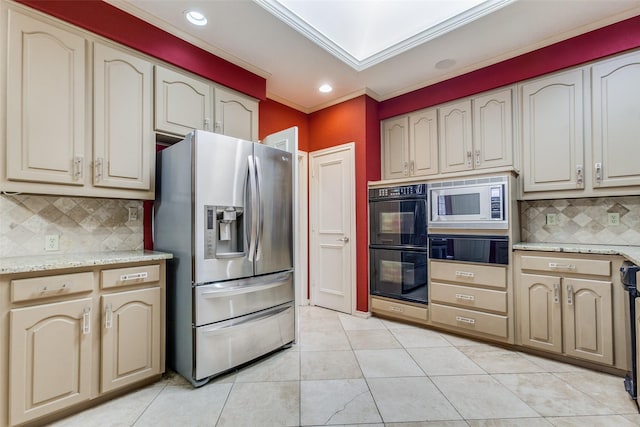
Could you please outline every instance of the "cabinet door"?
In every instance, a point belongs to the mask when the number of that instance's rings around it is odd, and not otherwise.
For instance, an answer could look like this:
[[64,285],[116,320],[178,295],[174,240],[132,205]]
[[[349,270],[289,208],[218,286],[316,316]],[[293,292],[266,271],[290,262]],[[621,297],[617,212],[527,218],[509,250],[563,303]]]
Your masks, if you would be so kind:
[[40,305],[32,307],[10,310],[9,383],[10,425],[19,424],[89,399],[91,384],[91,298]]
[[518,316],[521,327],[521,333],[522,345],[546,350],[558,353],[562,353],[562,330],[560,292],[560,277],[526,274],[521,274],[517,276],[520,281],[518,288],[520,298]]
[[430,109],[409,115],[409,173],[413,176],[423,176],[437,174],[439,170],[438,166],[437,113],[437,109]]
[[602,62],[592,67],[593,136],[594,170],[593,187],[631,186],[640,184],[640,169],[637,162],[640,157],[640,83],[640,52]]
[[80,185],[84,185],[83,172],[84,166],[85,121],[85,39],[11,10],[9,14],[7,81],[12,83],[7,85],[7,142],[6,155],[7,179],[12,180]]
[[151,189],[151,158],[154,153],[155,138],[152,132],[152,66],[149,62],[112,48],[95,43],[94,48],[94,137],[93,182],[95,186],[147,190]]
[[580,69],[539,79],[521,85],[523,163],[524,192],[538,191],[584,189],[584,158],[583,119],[583,71]]
[[513,164],[512,97],[512,89],[501,91],[478,97],[473,99],[473,122],[474,168],[479,169],[504,166],[509,166]]
[[180,136],[184,136],[195,129],[211,131],[212,86],[204,82],[165,68],[155,66],[155,127],[157,131],[170,133]]
[[564,337],[566,354],[584,359],[611,365],[613,364],[612,282],[569,278],[563,278],[563,297]]
[[258,141],[258,102],[230,91],[217,87],[214,89],[215,107],[215,132],[234,137],[250,141]]
[[469,170],[473,168],[473,155],[472,134],[471,111],[471,100],[465,100],[463,101],[441,107],[438,109],[439,123],[439,141],[440,145],[439,149],[441,172],[451,172]]
[[101,392],[106,392],[157,374],[161,373],[160,358],[161,345],[160,340],[160,287],[116,293],[102,296],[101,300],[102,318],[102,341]]
[[382,174],[384,179],[402,178],[408,176],[409,166],[408,161],[409,155],[408,151],[409,129],[409,118],[406,116],[398,118],[385,120],[382,125],[382,155],[383,169]]

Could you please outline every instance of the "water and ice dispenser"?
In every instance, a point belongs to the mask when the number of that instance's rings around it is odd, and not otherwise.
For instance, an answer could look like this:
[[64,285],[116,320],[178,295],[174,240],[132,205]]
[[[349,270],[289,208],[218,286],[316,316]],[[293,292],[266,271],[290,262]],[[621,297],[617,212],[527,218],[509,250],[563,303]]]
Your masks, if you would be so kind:
[[245,256],[244,239],[244,210],[242,207],[224,206],[205,206],[205,259],[240,257]]

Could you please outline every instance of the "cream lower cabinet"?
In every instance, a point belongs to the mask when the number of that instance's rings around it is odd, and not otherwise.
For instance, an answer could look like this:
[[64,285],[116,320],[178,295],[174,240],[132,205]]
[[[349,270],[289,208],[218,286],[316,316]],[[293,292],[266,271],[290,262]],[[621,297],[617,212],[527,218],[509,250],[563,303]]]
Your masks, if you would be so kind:
[[[614,355],[615,351],[614,340],[615,334],[613,309],[614,305],[614,285],[610,279],[611,273],[611,261],[604,259],[587,259],[556,257],[540,257],[516,254],[516,281],[518,305],[518,320],[520,335],[520,343],[525,346],[574,357],[607,365],[615,365]],[[600,280],[595,276],[601,276]]]
[[10,315],[9,373],[10,424],[19,424],[89,399],[91,395],[91,357],[92,343],[91,316],[92,298],[83,298],[76,300],[52,303],[11,310]]
[[0,353],[0,378],[8,378],[8,382],[0,383],[0,426],[21,424],[32,421],[42,424],[61,410],[72,411],[75,406],[87,407],[92,400],[160,376],[165,367],[165,266],[165,262],[122,264],[121,268],[92,267],[79,272],[73,268],[64,274],[24,273],[12,275],[0,275],[0,328],[1,348],[9,348],[6,354]]
[[430,318],[431,324],[458,332],[471,335],[499,341],[513,343],[513,323],[510,296],[510,286],[507,280],[507,267],[498,265],[482,265],[478,264],[431,260],[429,269],[430,279],[429,299],[430,303]]
[[140,380],[160,373],[160,287],[122,292],[101,296],[102,317],[101,376],[101,391],[105,392]]

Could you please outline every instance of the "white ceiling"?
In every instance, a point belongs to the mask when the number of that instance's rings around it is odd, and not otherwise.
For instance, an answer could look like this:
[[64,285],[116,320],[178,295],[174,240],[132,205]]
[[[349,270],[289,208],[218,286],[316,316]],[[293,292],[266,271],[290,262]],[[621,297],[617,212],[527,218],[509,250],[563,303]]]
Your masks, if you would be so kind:
[[[493,13],[470,15],[460,27],[446,26],[433,36],[426,30],[407,21],[406,16],[424,16],[430,7],[437,9],[442,0],[386,0],[399,10],[372,16],[373,4],[382,0],[340,0],[367,12],[355,21],[342,12],[348,9],[336,7],[336,0],[258,0],[263,6],[252,0],[106,0],[111,4],[267,79],[267,97],[306,112],[311,112],[348,98],[365,93],[380,101],[475,70],[606,25],[640,14],[640,0],[489,0]],[[304,36],[299,27],[312,28],[303,18],[295,29],[264,7],[264,3],[292,3],[326,4],[329,20],[341,35],[330,39],[336,45],[341,37],[346,37],[345,28],[354,32],[337,50],[346,51],[345,47],[355,48],[351,63],[321,43],[324,36],[306,30]],[[206,27],[194,27],[185,20],[184,11],[188,9],[197,9],[207,16],[209,23]],[[387,33],[394,41],[375,47],[361,45],[379,33]],[[330,83],[334,89],[332,93],[320,93],[317,88],[324,83]],[[411,39],[408,46],[400,46],[407,38],[408,30],[419,35]],[[304,8],[307,20],[314,16],[308,4]],[[449,67],[442,67],[443,62],[455,63]],[[454,3],[462,0],[447,0]]]

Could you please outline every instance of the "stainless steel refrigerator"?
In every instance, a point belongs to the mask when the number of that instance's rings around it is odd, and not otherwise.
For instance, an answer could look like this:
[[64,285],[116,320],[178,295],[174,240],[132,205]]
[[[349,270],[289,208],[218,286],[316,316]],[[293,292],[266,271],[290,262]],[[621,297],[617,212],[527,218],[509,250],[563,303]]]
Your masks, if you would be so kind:
[[167,364],[196,386],[204,384],[211,378],[272,351],[291,344],[295,337],[293,259],[293,161],[291,153],[264,145],[205,131],[194,131],[183,140],[158,153],[157,190],[154,213],[154,249],[173,253],[174,257],[168,264],[167,282]]

